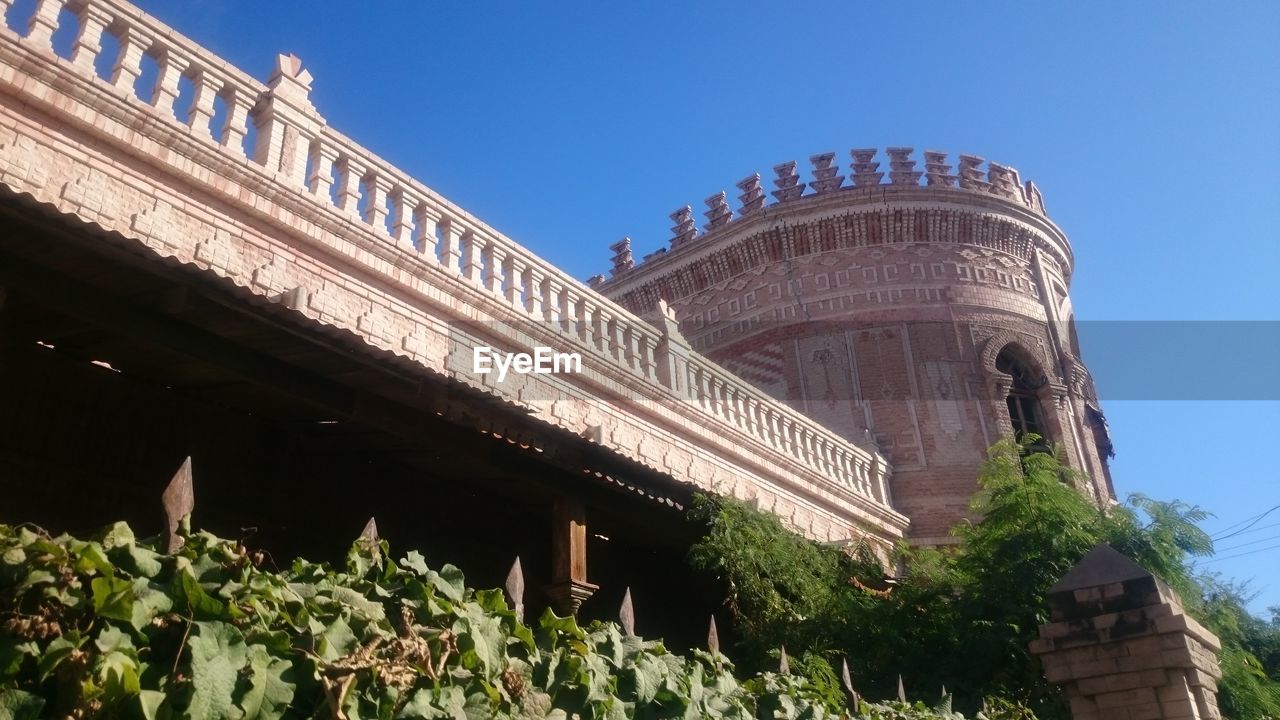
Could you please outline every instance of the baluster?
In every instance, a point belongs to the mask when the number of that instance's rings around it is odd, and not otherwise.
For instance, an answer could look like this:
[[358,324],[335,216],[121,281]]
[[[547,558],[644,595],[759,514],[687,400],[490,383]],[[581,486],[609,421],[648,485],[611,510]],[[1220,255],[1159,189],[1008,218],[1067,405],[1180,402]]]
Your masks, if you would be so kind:
[[595,313],[591,314],[591,332],[595,337],[595,348],[606,355],[609,353],[609,311],[604,309],[604,307],[596,307]]
[[595,325],[596,321],[596,314],[598,310],[585,296],[580,302],[579,314],[578,315],[579,319],[577,329],[577,334],[584,342],[588,347],[595,347],[597,338]]
[[79,28],[73,45],[71,59],[73,66],[84,74],[93,75],[95,61],[101,50],[101,38],[112,17],[96,5],[86,4],[79,13]]
[[431,262],[437,262],[437,247],[438,241],[437,230],[442,216],[433,208],[429,207],[428,203],[424,201],[419,204],[415,212],[417,227],[415,242],[419,253],[423,255]]
[[463,229],[455,219],[448,217],[443,217],[440,222],[441,248],[441,257],[442,263],[446,270],[456,275],[461,272],[460,262],[461,258],[461,238]]
[[838,471],[840,474],[841,478],[849,478],[849,470],[854,460],[853,454],[841,449],[838,459]]
[[485,241],[473,230],[467,229],[463,233],[460,239],[460,250],[465,251],[465,262],[461,268],[461,277],[468,282],[477,286],[481,285],[483,270],[483,264],[482,249]]
[[876,456],[872,466],[872,471],[874,475],[876,491],[875,496],[878,500],[887,505],[893,505],[891,490],[888,481],[887,473],[884,472],[884,466],[881,458]]
[[549,326],[557,325],[561,316],[561,295],[564,287],[555,277],[546,276],[541,286],[543,318]]
[[703,387],[705,400],[704,407],[713,415],[718,417],[720,412],[718,392],[718,381],[706,368],[702,369],[704,383]]
[[609,353],[619,364],[626,363],[627,355],[627,346],[626,327],[622,324],[622,319],[615,315],[609,328]]
[[525,293],[525,307],[527,312],[536,319],[543,316],[544,276],[540,269],[530,265],[525,271],[524,275]]
[[[228,109],[219,140],[224,147],[233,148],[239,154],[244,154],[244,140],[246,135],[250,112],[256,102],[256,97],[252,96],[248,90],[243,88],[233,87],[225,97]],[[308,182],[305,178],[299,182]]]
[[186,60],[179,56],[170,48],[164,48],[159,54],[157,61],[159,65],[159,72],[154,86],[150,103],[160,112],[167,117],[172,116],[176,117],[175,108],[175,103],[179,93],[179,83],[181,75],[186,71],[188,64]]
[[29,21],[26,39],[27,43],[33,47],[48,52],[52,52],[52,37],[59,24],[59,14],[66,0],[41,0]]
[[365,172],[364,168],[355,160],[350,157],[344,157],[339,163],[339,189],[337,194],[338,208],[349,215],[357,216],[360,199],[360,182]]
[[194,89],[192,102],[188,112],[187,124],[195,134],[203,138],[212,138],[211,131],[209,125],[214,113],[214,103],[215,97],[222,85],[208,70],[198,69],[192,78]]
[[506,259],[505,251],[494,238],[487,238],[481,254],[482,266],[482,274],[485,289],[496,295],[502,295],[504,286],[504,267]]
[[385,172],[375,169],[370,171],[366,178],[365,186],[367,194],[363,216],[363,221],[377,231],[383,233],[387,232],[386,220],[387,212],[386,204],[388,194],[393,187],[392,182]]
[[323,139],[317,139],[311,145],[309,151],[309,164],[312,170],[307,180],[307,188],[309,192],[321,198],[327,203],[332,204],[331,194],[333,166],[338,156],[337,148],[325,143]]
[[397,187],[391,195],[392,213],[392,234],[396,246],[406,250],[414,251],[413,224],[413,217],[415,202],[403,187]]
[[649,380],[657,380],[657,375],[656,370],[657,366],[655,353],[656,345],[653,338],[647,334],[639,335],[639,357],[641,365],[640,369],[643,377]]
[[505,296],[508,302],[514,307],[522,307],[524,296],[522,285],[526,268],[525,263],[514,251],[508,255],[504,271],[506,275],[506,283]]
[[149,47],[150,41],[137,27],[128,26],[119,35],[120,48],[112,72],[110,82],[117,89],[131,95],[135,94],[134,87],[141,72],[141,61],[145,50]]
[[579,294],[576,290],[566,287],[561,293],[560,301],[561,315],[561,326],[563,330],[571,334],[577,334],[578,318],[577,310],[580,298]]
[[639,370],[640,364],[638,338],[638,332],[628,324],[625,333],[625,355],[626,365],[633,370]]

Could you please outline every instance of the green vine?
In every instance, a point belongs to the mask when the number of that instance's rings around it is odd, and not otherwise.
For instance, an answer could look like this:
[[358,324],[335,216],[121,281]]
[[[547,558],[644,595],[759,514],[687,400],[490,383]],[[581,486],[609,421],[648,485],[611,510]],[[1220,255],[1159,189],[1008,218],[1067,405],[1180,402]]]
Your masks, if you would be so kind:
[[37,528],[0,526],[0,720],[47,718],[189,718],[194,719],[361,718],[961,718],[944,706],[860,703],[852,710],[843,696],[800,676],[765,672],[739,682],[726,656],[695,651],[687,657],[668,652],[661,642],[624,635],[615,623],[581,626],[548,612],[532,628],[518,619],[499,590],[470,590],[457,567],[430,568],[417,551],[393,562],[386,542],[357,541],[341,570],[299,559],[283,572],[265,568],[263,555],[203,532],[186,533],[184,546],[174,555],[160,553],[155,539],[137,539],[127,525],[118,522],[91,540],[51,536]]

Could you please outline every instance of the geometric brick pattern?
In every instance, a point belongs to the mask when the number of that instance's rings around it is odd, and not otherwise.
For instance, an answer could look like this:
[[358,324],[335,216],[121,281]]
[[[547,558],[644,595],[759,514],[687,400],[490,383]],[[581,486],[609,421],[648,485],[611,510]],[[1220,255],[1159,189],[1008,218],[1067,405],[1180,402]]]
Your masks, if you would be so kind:
[[913,167],[908,148],[892,149],[890,183],[884,184],[872,150],[854,150],[854,185],[827,182],[809,194],[786,193],[772,204],[738,217],[599,286],[599,290],[634,312],[646,313],[662,299],[672,308],[692,346],[721,361],[726,367],[847,438],[884,452],[893,466],[891,483],[894,506],[911,519],[910,537],[915,544],[950,544],[952,526],[968,518],[976,477],[990,444],[1013,431],[1008,406],[1009,376],[996,369],[996,356],[1008,346],[1032,362],[1045,432],[1063,451],[1067,464],[1088,476],[1079,489],[1098,504],[1113,498],[1106,459],[1109,445],[1096,393],[1075,341],[1068,289],[1074,258],[1068,239],[1021,186],[1017,171],[994,163],[983,174],[981,158],[964,155],[953,177],[943,154],[929,152],[927,185]]

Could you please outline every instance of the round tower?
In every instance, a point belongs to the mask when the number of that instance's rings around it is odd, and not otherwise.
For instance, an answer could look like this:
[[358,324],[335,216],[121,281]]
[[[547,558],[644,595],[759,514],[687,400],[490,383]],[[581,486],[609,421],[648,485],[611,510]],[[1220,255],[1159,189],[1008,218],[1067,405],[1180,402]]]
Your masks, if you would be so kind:
[[833,152],[811,156],[813,180],[802,182],[794,162],[777,165],[770,204],[758,173],[738,182],[740,206],[735,215],[723,191],[707,199],[705,232],[699,233],[689,206],[675,212],[671,246],[634,262],[628,239],[616,244],[611,278],[594,277],[593,285],[635,313],[653,313],[662,299],[674,309],[690,345],[744,378],[857,443],[877,446],[892,462],[892,503],[912,520],[911,537],[916,544],[947,544],[949,528],[965,517],[988,446],[1002,437],[1033,432],[1060,447],[1067,463],[1084,474],[1079,489],[1100,504],[1113,498],[1107,463],[1112,448],[1090,375],[1081,361],[1069,294],[1074,255],[1065,234],[1046,216],[1041,192],[1012,168],[964,154],[952,165],[945,153],[926,151],[921,171],[910,148],[888,148],[888,173],[881,172],[876,150],[852,150],[847,182]]

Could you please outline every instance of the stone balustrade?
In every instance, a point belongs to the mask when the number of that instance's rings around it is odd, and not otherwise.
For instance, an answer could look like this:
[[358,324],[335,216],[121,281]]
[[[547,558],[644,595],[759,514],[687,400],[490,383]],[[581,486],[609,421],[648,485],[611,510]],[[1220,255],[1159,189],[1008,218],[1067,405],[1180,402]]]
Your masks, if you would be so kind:
[[766,394],[727,370],[703,357],[691,353],[684,365],[683,377],[689,398],[724,422],[736,426],[763,442],[815,468],[826,477],[839,478],[846,489],[885,504],[890,504],[886,462],[878,455],[871,455]]
[[[770,207],[788,204],[798,200],[844,192],[852,199],[884,191],[926,187],[933,191],[951,191],[997,197],[1045,217],[1043,196],[1032,181],[1023,183],[1016,169],[971,155],[959,154],[958,165],[949,164],[946,152],[924,151],[924,170],[918,170],[913,148],[891,147],[884,151],[888,159],[888,182],[875,159],[879,151],[875,149],[854,149],[849,153],[852,160],[848,185],[836,162],[836,154],[831,152],[810,156],[813,179],[807,183],[801,180],[795,160],[774,165],[774,203],[768,207],[760,175],[756,172],[734,184],[741,192],[736,217],[729,206],[725,192],[719,192],[705,199],[707,223],[701,236],[694,222],[692,208],[687,206],[674,212],[671,217],[677,224],[671,229],[670,250],[675,250],[726,232],[740,220],[753,218]],[[631,262],[629,254],[625,263],[615,257],[611,277],[616,278],[642,266]],[[647,260],[667,254],[668,249],[664,248],[643,258]],[[603,276],[597,276],[592,284],[599,287],[609,281]]]
[[[209,186],[262,186],[264,176],[271,181],[256,195],[240,194],[260,218],[276,215],[268,197],[318,226],[356,228],[399,254],[395,263],[369,258],[369,271],[390,275],[411,258],[444,275],[462,298],[473,292],[506,308],[505,322],[519,321],[555,336],[561,350],[583,353],[585,365],[605,365],[697,411],[713,433],[738,433],[787,458],[807,479],[818,475],[833,486],[821,492],[850,493],[864,498],[899,525],[901,518],[889,508],[886,462],[878,452],[854,445],[688,349],[676,331],[662,330],[569,276],[329,126],[308,99],[312,78],[295,56],[281,56],[267,84],[253,78],[123,0],[39,0],[22,33],[0,26],[0,41],[15,43],[49,61],[49,68],[26,60],[3,66],[4,83],[21,88],[29,75],[47,75],[65,86],[67,76],[84,85],[68,94],[101,93],[99,104],[132,131],[140,155],[181,168]],[[741,187],[745,204],[758,210],[764,198],[757,178]],[[712,224],[732,224],[724,193],[713,197]],[[677,227],[687,233],[694,223],[687,208],[677,217]],[[104,56],[109,37],[118,49],[112,58]],[[618,244],[618,254],[629,261],[629,244]],[[59,48],[57,38],[75,37],[68,48]],[[838,189],[839,178],[828,177],[824,188]],[[0,14],[11,12],[10,3],[0,0]],[[49,113],[65,111],[51,99]]]

